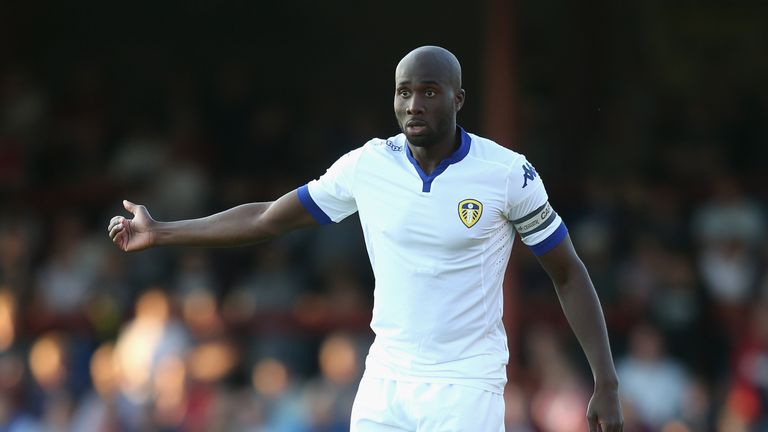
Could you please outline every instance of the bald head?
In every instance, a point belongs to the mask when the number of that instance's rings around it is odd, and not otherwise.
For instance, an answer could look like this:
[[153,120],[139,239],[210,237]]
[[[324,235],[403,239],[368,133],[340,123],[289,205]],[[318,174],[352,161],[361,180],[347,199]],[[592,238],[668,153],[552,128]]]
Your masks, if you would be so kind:
[[399,124],[410,145],[420,148],[438,149],[436,155],[445,156],[458,146],[456,127],[457,114],[464,104],[465,93],[461,86],[461,67],[456,57],[446,49],[434,46],[423,46],[410,52],[398,63],[395,73],[394,111]]
[[445,86],[451,87],[455,91],[461,89],[461,67],[457,58],[449,51],[441,47],[435,46],[423,46],[413,50],[401,59],[397,66],[395,73],[396,84],[404,75],[411,75],[415,72],[428,71],[432,73],[436,73],[435,77],[441,80]]

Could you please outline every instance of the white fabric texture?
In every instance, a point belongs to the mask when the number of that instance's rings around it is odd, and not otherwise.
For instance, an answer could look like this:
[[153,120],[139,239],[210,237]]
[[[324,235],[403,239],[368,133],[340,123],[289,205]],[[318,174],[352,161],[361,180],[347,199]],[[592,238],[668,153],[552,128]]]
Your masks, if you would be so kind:
[[[299,195],[304,205],[320,220],[337,222],[358,211],[376,282],[371,326],[376,336],[366,361],[366,373],[372,377],[411,381],[452,383],[502,393],[506,380],[505,366],[508,361],[507,340],[502,321],[502,282],[515,234],[512,221],[535,216],[535,212],[547,203],[548,198],[540,176],[522,155],[462,130],[462,143],[458,150],[429,176],[423,173],[410,154],[403,134],[385,140],[375,139],[343,156],[320,179],[311,181]],[[555,215],[533,233],[526,233],[522,240],[537,253],[547,250],[560,242],[565,231],[559,216]]]
[[353,405],[350,428],[350,432],[498,432],[504,432],[504,403],[503,396],[492,392],[458,385],[442,383],[434,384],[415,382],[407,382],[363,377]]

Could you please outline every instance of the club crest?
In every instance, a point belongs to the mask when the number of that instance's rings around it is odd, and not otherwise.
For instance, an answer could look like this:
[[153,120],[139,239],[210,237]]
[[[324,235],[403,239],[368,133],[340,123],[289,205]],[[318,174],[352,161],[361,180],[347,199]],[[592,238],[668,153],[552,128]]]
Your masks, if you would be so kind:
[[458,210],[459,216],[463,224],[468,228],[470,228],[475,225],[482,215],[483,204],[474,199],[464,199],[458,205]]

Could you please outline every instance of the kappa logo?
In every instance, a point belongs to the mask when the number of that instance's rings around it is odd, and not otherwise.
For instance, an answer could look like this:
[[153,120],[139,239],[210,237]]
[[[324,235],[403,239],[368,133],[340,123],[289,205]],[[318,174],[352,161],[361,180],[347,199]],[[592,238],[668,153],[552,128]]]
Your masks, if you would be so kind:
[[392,151],[396,151],[399,152],[403,150],[403,146],[401,144],[400,146],[396,145],[391,141],[387,140],[389,141],[386,141],[386,146],[390,148]]
[[523,174],[524,182],[522,186],[522,189],[526,187],[529,180],[533,181],[537,177],[537,173],[535,169],[530,163],[526,163],[526,164],[522,166],[524,172]]
[[470,228],[475,225],[482,215],[483,205],[478,200],[472,199],[464,199],[458,205],[458,210],[459,216],[463,224],[468,228]]

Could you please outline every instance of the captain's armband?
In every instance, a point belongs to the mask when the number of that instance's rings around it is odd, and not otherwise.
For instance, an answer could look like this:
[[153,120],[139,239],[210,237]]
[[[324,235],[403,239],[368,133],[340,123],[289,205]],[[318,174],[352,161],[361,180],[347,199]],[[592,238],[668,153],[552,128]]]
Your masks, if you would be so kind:
[[552,208],[548,201],[546,203],[534,211],[522,218],[513,221],[514,228],[520,235],[523,239],[529,236],[546,229],[548,227],[557,219],[557,213]]

